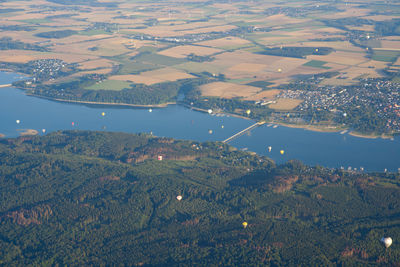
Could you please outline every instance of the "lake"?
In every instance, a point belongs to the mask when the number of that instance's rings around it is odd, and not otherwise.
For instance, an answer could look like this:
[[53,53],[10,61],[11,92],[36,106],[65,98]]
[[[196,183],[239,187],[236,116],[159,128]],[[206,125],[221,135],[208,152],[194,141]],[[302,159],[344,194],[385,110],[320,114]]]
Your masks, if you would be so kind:
[[[162,109],[145,109],[102,106],[89,106],[57,102],[28,96],[23,91],[10,87],[0,88],[0,133],[10,137],[16,137],[23,129],[36,129],[40,134],[48,133],[52,131],[76,129],[87,130],[100,130],[136,133],[142,132],[151,133],[156,136],[161,136],[200,141],[221,141],[246,128],[254,123],[254,121],[228,116],[218,116],[196,111],[177,105],[172,105]],[[291,159],[297,159],[309,165],[320,165],[333,168],[348,167],[359,169],[363,167],[365,171],[384,171],[384,169],[397,172],[400,167],[400,140],[398,136],[392,139],[366,139],[338,133],[324,133],[280,126],[274,128],[263,125],[231,141],[230,144],[240,149],[251,151],[270,157],[279,164]],[[0,72],[0,84],[8,84],[23,77],[13,73]],[[272,147],[271,152],[268,151],[268,146]],[[279,150],[284,150],[283,156]]]

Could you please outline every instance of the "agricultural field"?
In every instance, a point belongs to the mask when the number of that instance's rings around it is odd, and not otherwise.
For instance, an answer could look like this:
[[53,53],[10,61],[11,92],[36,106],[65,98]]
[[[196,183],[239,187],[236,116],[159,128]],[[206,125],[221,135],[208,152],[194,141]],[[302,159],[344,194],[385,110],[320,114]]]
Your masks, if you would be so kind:
[[[207,72],[212,77],[223,77],[222,81],[203,86],[199,89],[204,97],[211,96],[226,98],[238,97],[254,101],[270,100],[272,96],[264,92],[265,88],[279,90],[302,77],[327,73],[335,73],[320,80],[320,85],[355,85],[363,78],[385,78],[384,68],[398,73],[400,50],[400,39],[396,22],[400,10],[399,3],[367,0],[365,5],[355,1],[335,2],[296,1],[292,2],[268,1],[180,1],[127,1],[110,2],[94,0],[86,3],[79,1],[68,4],[62,0],[38,0],[34,5],[26,1],[8,1],[0,3],[0,38],[10,38],[15,43],[13,47],[0,47],[0,64],[29,64],[33,61],[47,59],[59,59],[74,66],[74,73],[68,73],[70,80],[89,75],[104,75],[105,84],[97,83],[85,88],[118,90],[130,83],[150,85],[187,79],[195,79]],[[52,77],[51,84],[64,81],[69,77]],[[37,47],[45,49],[40,52]]]

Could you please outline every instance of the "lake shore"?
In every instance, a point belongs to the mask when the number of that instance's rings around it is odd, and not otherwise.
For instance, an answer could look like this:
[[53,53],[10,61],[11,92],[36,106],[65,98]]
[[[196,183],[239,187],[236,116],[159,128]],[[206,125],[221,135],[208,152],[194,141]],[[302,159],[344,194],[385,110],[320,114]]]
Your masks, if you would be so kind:
[[20,129],[16,130],[19,131],[21,136],[25,136],[36,135],[39,133],[37,130],[31,129]]
[[146,105],[133,104],[123,103],[119,103],[99,102],[85,101],[73,100],[61,99],[49,97],[33,94],[27,93],[28,96],[32,96],[44,99],[51,100],[59,102],[72,103],[82,104],[91,105],[97,105],[122,107],[126,107],[147,108],[164,108],[168,106],[169,105],[175,105],[176,103],[177,102],[172,102],[160,104]]
[[272,122],[270,123],[280,125],[285,127],[294,128],[303,129],[316,132],[325,132],[330,133],[339,132],[345,130],[344,128],[332,126],[323,126],[307,125],[295,124],[291,124],[276,122]]
[[[161,104],[143,105],[137,104],[119,103],[101,102],[85,101],[73,100],[61,99],[49,97],[33,94],[27,93],[28,96],[32,96],[54,101],[59,102],[81,104],[87,105],[108,106],[122,107],[145,108],[165,108],[171,105],[181,105],[187,108],[197,111],[201,112],[208,113],[208,109],[204,109],[181,103],[173,102],[165,103]],[[270,123],[286,127],[303,129],[316,132],[335,133],[333,132],[348,131],[349,135],[360,138],[376,139],[379,138],[386,139],[390,139],[394,137],[389,135],[383,135],[365,134],[353,131],[351,131],[347,128],[336,126],[309,125],[305,124],[291,124],[280,122],[272,121],[266,123]],[[222,112],[221,110],[217,110],[210,114],[225,114],[225,115],[243,119],[256,121],[254,119],[237,114],[225,112]]]

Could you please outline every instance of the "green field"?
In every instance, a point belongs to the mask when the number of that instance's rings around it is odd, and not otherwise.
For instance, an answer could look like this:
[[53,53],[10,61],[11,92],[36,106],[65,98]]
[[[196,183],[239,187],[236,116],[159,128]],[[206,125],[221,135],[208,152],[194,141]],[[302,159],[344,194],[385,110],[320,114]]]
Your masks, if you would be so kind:
[[255,81],[253,82],[247,83],[246,85],[258,87],[263,88],[267,87],[273,84],[273,83],[265,81]]
[[392,62],[396,61],[397,57],[400,55],[400,51],[381,50],[374,50],[374,53],[372,57],[373,60],[388,62]]
[[137,62],[125,62],[119,71],[118,74],[122,75],[133,74],[137,74],[141,72],[146,71],[152,70],[160,68],[160,66],[153,65],[153,64]]
[[312,60],[302,65],[305,66],[317,68],[326,69],[330,69],[330,67],[323,66],[328,62],[316,60]]
[[170,66],[187,62],[187,60],[183,59],[170,57],[158,54],[149,53],[145,53],[135,57],[135,60],[140,62],[147,63],[155,64],[159,65]]
[[47,19],[27,19],[25,20],[19,20],[17,21],[31,24],[39,24],[50,23],[51,21]]
[[80,35],[88,36],[99,35],[103,34],[110,35],[112,34],[109,32],[107,32],[103,30],[97,29],[99,30],[93,30],[83,31],[79,32],[79,36]]
[[131,82],[112,80],[107,80],[100,83],[97,83],[88,87],[84,88],[90,90],[110,90],[119,91],[126,88],[130,88]]

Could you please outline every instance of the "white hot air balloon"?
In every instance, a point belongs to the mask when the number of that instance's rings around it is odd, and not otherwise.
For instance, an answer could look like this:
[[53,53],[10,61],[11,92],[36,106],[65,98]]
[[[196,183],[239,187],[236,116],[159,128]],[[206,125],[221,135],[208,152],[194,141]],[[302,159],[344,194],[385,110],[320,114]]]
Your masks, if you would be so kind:
[[19,124],[20,122],[20,120],[16,120],[16,123]]
[[268,146],[268,151],[271,152],[272,148],[271,146]]
[[180,195],[179,195],[176,197],[178,201],[181,201],[182,200],[182,196]]
[[211,114],[213,113],[212,109],[208,109],[208,113]]
[[391,246],[391,245],[393,241],[391,237],[382,237],[381,241],[387,249],[388,248]]
[[42,132],[45,133],[46,131],[46,129],[42,129]]

